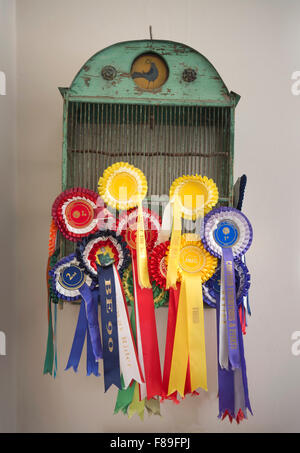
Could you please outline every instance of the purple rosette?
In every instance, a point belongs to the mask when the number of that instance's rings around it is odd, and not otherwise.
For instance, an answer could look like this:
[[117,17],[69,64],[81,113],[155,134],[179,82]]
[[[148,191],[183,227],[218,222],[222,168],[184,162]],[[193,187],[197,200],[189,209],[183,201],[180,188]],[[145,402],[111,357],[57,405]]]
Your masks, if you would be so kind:
[[[235,277],[236,287],[236,302],[239,307],[243,304],[243,298],[247,296],[250,286],[250,274],[248,269],[246,265],[239,259],[235,259],[234,262]],[[202,284],[203,292],[203,299],[205,303],[215,309],[220,297],[220,291],[221,269],[221,261],[219,261],[216,271],[212,277],[206,282]]]
[[201,239],[205,248],[213,255],[219,258],[222,258],[222,249],[227,248],[231,248],[232,252],[234,258],[240,258],[249,248],[252,242],[253,236],[253,232],[252,227],[247,217],[240,210],[230,207],[219,207],[209,212],[204,218],[204,226],[203,224]]

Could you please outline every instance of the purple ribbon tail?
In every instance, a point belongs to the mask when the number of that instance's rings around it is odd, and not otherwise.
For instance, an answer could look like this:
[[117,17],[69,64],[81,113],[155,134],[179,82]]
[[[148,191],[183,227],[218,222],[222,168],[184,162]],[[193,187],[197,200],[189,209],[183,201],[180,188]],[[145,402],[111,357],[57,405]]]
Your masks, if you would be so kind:
[[88,324],[88,328],[90,336],[92,347],[93,352],[96,360],[102,359],[103,355],[100,335],[100,331],[98,319],[98,295],[96,291],[92,292],[89,287],[85,284],[83,284],[79,291],[85,302],[87,320]]
[[236,299],[235,274],[234,267],[234,261],[232,252],[232,248],[222,248],[223,260],[222,264],[224,267],[224,278],[226,309],[227,319],[228,339],[229,361],[231,365],[232,369],[236,369],[241,368],[240,353],[239,343],[238,326],[239,319],[238,318]]
[[253,415],[249,397],[248,384],[246,368],[246,363],[244,353],[243,337],[242,330],[239,322],[238,325],[239,340],[241,364],[242,376],[244,391],[245,405],[249,412]]
[[221,368],[218,360],[219,354],[219,335],[220,313],[220,298],[216,303],[217,323],[217,349],[218,371],[218,384],[219,406],[219,413],[218,417],[221,419],[226,411],[235,419],[234,390],[234,377],[233,372],[231,369],[227,371],[227,370]]
[[87,327],[87,322],[85,308],[85,304],[82,300],[80,307],[76,329],[70,354],[67,365],[65,371],[72,367],[75,372],[77,372],[84,344]]

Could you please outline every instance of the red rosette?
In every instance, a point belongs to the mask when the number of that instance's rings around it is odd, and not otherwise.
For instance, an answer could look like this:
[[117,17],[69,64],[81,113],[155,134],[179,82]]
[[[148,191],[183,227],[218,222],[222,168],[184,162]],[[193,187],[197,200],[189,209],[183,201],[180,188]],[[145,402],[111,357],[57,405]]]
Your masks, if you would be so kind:
[[156,283],[161,289],[166,289],[167,266],[166,259],[166,255],[171,241],[167,241],[158,245],[153,249],[149,258],[149,267],[150,279]]
[[91,190],[85,188],[77,187],[62,192],[55,200],[52,207],[52,216],[58,228],[64,237],[71,241],[76,242],[98,230],[98,222],[99,212],[106,210],[106,208],[103,202],[99,204],[98,200],[99,196]]
[[[128,211],[124,214],[120,216],[117,226],[117,234],[121,234],[129,249],[132,251],[136,249],[136,236],[138,216],[138,210],[139,209],[135,208]],[[150,251],[156,243],[161,225],[161,219],[159,215],[149,209],[143,208],[143,213],[144,227],[146,246],[148,251]]]

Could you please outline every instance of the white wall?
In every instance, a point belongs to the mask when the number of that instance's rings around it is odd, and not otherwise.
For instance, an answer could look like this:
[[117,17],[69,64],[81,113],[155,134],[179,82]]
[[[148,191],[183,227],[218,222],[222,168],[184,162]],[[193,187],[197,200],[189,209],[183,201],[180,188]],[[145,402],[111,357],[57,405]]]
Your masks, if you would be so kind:
[[15,154],[15,119],[16,115],[15,108],[15,75],[16,69],[15,58],[16,54],[15,41],[15,0],[0,0],[0,71],[2,71],[0,93],[0,154],[1,158],[0,171],[1,212],[0,231],[0,248],[1,252],[0,267],[0,285],[1,289],[0,308],[0,318],[1,344],[4,336],[6,340],[5,348],[0,348],[0,354],[7,353],[0,356],[0,432],[14,431],[16,426],[16,335],[17,337],[14,305],[15,299],[14,285],[17,278],[14,262],[15,248],[15,233],[16,229],[15,176],[16,163]]
[[[291,333],[300,329],[299,280],[299,221],[298,200],[299,134],[298,117],[300,98],[291,94],[291,73],[300,69],[299,47],[300,31],[298,23],[300,5],[297,0],[226,0],[149,1],[143,0],[110,2],[98,0],[17,0],[17,145],[18,197],[17,274],[16,295],[18,322],[15,332],[18,336],[18,380],[17,385],[18,407],[18,431],[80,431],[117,432],[130,431],[233,432],[299,431],[300,409],[299,399],[300,358],[291,354]],[[246,339],[246,348],[250,394],[255,415],[238,427],[217,419],[217,399],[214,313],[206,310],[208,354],[209,392],[197,398],[187,398],[179,407],[167,402],[162,405],[162,417],[146,417],[144,424],[137,419],[127,420],[123,415],[113,416],[116,392],[103,393],[103,378],[85,377],[83,367],[77,375],[64,371],[78,311],[73,307],[67,307],[59,315],[59,374],[56,381],[42,374],[47,328],[45,270],[51,203],[60,190],[61,168],[62,103],[57,87],[69,85],[78,70],[90,56],[106,46],[119,41],[148,38],[151,23],[154,38],[182,42],[200,51],[214,64],[229,88],[242,96],[237,109],[236,134],[236,177],[245,172],[249,179],[244,209],[253,223],[255,238],[246,260],[252,273],[251,301],[253,312]],[[162,308],[157,314],[160,343],[163,351],[167,312]]]

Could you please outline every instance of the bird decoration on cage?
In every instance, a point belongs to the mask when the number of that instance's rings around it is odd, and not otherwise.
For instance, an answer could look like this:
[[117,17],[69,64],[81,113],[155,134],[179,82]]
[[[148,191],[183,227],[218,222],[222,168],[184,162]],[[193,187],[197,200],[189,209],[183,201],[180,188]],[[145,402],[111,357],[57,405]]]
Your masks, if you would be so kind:
[[[48,306],[48,334],[44,373],[57,375],[57,344],[56,331],[58,303],[80,303],[77,323],[66,369],[78,370],[85,340],[87,348],[86,373],[100,377],[99,365],[103,364],[103,376],[105,393],[114,385],[119,388],[114,413],[121,412],[131,418],[135,413],[143,420],[145,411],[152,415],[161,415],[161,402],[170,400],[177,404],[189,394],[195,396],[208,389],[204,307],[209,306],[216,310],[218,363],[219,417],[240,422],[247,417],[247,411],[251,412],[243,340],[246,329],[247,298],[250,285],[250,276],[244,257],[252,242],[253,233],[251,224],[241,209],[243,194],[239,198],[239,209],[232,207],[216,207],[219,195],[217,186],[213,180],[201,175],[184,175],[174,180],[170,187],[169,202],[161,219],[154,209],[143,206],[147,191],[147,179],[141,170],[127,162],[118,162],[105,169],[98,182],[98,194],[88,189],[77,187],[62,192],[53,202],[47,270]],[[159,344],[161,340],[156,324],[155,308],[168,306],[163,372],[160,365]],[[133,72],[132,78],[143,77],[152,82],[157,77],[155,64],[151,63],[149,72]],[[61,237],[74,246],[73,252],[61,257]],[[194,232],[185,232],[185,221],[194,226]]]

